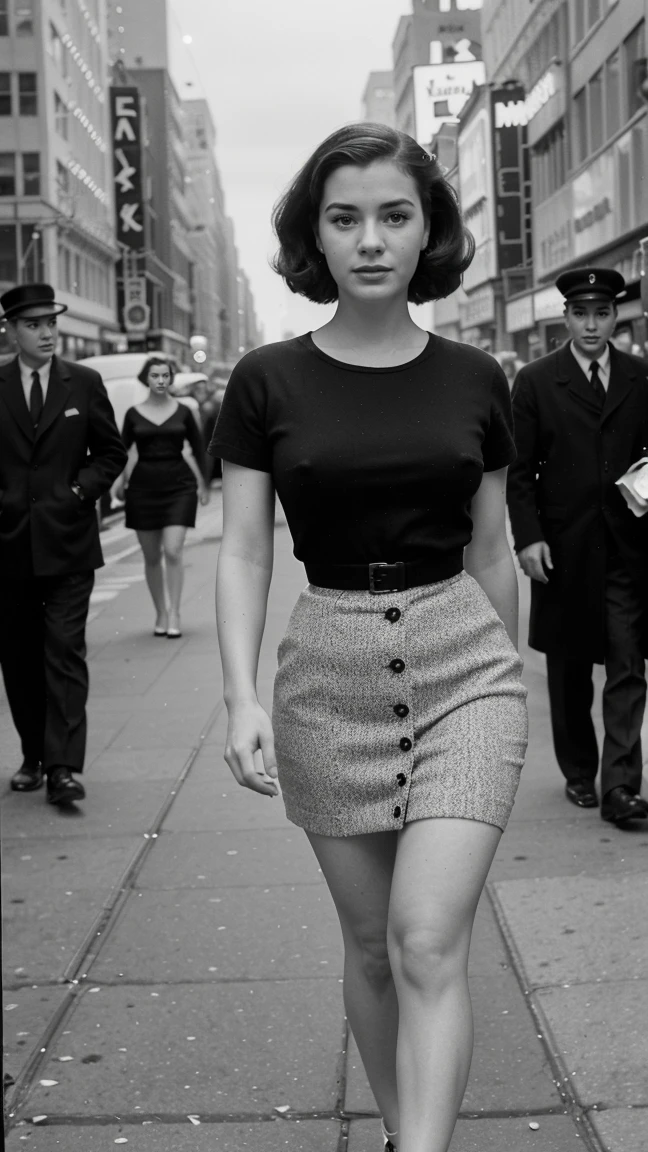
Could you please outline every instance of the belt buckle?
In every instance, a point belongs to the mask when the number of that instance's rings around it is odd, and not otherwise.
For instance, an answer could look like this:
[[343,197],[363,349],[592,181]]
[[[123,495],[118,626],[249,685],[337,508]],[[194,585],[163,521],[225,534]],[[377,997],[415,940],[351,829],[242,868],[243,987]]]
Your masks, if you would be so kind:
[[405,590],[405,562],[396,562],[391,564],[386,562],[375,562],[369,564],[369,591],[373,594],[383,594]]

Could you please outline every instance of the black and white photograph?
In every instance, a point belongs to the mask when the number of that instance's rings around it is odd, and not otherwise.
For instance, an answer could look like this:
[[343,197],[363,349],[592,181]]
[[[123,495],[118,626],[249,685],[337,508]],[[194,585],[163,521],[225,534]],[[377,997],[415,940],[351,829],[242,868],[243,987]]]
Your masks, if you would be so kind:
[[648,1147],[648,712],[648,0],[0,0],[0,737],[3,1101],[2,1152],[347,1152],[645,1152]]

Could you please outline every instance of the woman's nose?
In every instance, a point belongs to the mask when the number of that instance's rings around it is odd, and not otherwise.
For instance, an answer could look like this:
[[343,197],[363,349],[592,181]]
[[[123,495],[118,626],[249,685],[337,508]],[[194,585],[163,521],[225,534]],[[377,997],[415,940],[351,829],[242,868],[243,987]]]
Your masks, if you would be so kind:
[[384,250],[384,242],[379,231],[373,223],[369,222],[364,227],[360,240],[360,249],[363,251],[380,251]]

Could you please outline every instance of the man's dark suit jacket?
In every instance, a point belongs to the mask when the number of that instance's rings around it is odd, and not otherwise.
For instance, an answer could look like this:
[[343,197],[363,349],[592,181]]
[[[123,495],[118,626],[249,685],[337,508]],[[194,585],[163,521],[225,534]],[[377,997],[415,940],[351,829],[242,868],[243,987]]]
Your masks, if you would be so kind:
[[[53,357],[46,398],[38,428],[34,430],[24,396],[18,359],[0,369],[0,567],[3,577],[54,576],[97,568],[103,564],[95,506],[96,500],[106,492],[125,466],[126,455],[114,418],[113,411],[100,375],[95,370]],[[81,501],[70,486],[77,482],[85,497]]]
[[516,550],[545,539],[551,550],[554,569],[547,585],[531,580],[532,597],[529,642],[534,649],[600,662],[604,659],[605,629],[605,570],[611,537],[630,574],[648,601],[648,515],[637,519],[629,509],[615,483],[641,456],[648,456],[648,367],[637,359],[610,346],[610,379],[603,410],[568,345],[522,368],[517,377],[512,394],[517,458],[509,468],[507,500]]

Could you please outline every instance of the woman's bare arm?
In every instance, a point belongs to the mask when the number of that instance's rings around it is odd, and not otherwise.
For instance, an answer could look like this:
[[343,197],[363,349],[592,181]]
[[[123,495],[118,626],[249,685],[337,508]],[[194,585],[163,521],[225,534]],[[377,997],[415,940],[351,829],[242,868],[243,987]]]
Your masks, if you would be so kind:
[[268,594],[272,572],[274,537],[274,489],[269,473],[246,468],[223,461],[223,510],[224,526],[217,571],[216,602],[218,634],[223,671],[224,693],[229,719],[225,759],[240,784],[269,795],[277,794],[276,770],[271,723],[269,718],[258,702],[256,684],[259,654],[266,616]]
[[506,530],[506,468],[491,472],[484,473],[481,485],[472,502],[473,535],[464,555],[465,569],[480,585],[490,600],[505,626],[512,643],[517,647],[518,639],[518,589],[517,578]]

